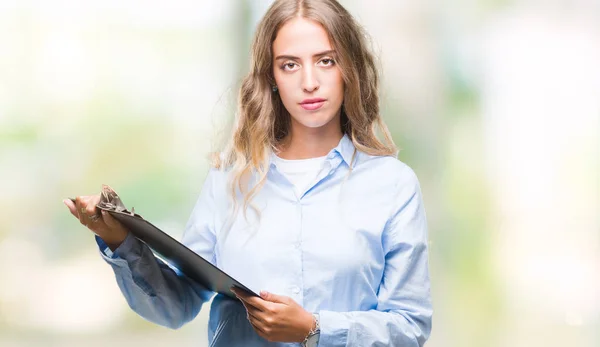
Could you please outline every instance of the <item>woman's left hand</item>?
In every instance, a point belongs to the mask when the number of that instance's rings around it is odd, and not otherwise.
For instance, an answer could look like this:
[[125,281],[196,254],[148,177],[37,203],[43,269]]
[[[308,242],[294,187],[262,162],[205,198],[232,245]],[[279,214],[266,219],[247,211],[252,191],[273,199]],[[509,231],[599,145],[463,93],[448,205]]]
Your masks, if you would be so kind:
[[247,312],[249,320],[256,332],[262,337],[271,342],[302,342],[313,327],[314,323],[312,314],[305,310],[290,297],[278,295],[261,290],[260,297],[256,297],[236,288],[232,288],[232,292],[242,301]]

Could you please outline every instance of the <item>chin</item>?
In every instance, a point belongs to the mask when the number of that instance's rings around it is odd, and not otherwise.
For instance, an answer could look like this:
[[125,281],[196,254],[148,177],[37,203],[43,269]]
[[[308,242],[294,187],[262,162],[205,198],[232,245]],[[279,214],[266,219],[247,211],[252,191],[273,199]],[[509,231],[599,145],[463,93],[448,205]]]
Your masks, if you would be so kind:
[[327,122],[301,122],[302,126],[309,128],[320,128],[325,126],[326,124],[327,126]]
[[300,125],[307,128],[320,128],[325,126],[331,122],[336,116],[332,116],[321,114],[320,112],[316,113],[304,113],[304,112],[297,117],[293,117],[296,122]]
[[318,119],[311,120],[307,119],[303,119],[301,120],[297,119],[297,122],[301,125],[308,128],[320,128],[325,126],[333,119],[324,119],[326,120]]

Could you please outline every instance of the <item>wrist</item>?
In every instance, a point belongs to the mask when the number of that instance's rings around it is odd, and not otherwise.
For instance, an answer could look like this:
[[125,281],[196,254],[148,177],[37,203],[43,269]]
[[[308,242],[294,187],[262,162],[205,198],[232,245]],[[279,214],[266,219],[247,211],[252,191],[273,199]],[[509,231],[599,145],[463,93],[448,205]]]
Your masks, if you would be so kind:
[[302,318],[299,332],[300,340],[296,342],[302,342],[305,340],[306,336],[308,336],[312,330],[314,326],[314,319],[311,312],[305,311],[304,310],[303,318]]
[[100,236],[100,237],[104,243],[108,246],[110,250],[114,252],[120,245],[124,242],[128,235],[128,233],[123,234],[125,235],[120,235],[116,237],[114,236],[116,235],[110,235],[113,237],[106,237]]
[[116,243],[107,242],[105,241],[106,244],[109,249],[113,252],[122,244],[122,242]]
[[310,329],[308,333],[302,342],[301,346],[308,347],[317,347],[318,341],[320,334],[320,318],[318,313],[312,313],[311,316],[311,320]]
[[113,240],[109,239],[107,240],[103,239],[103,240],[105,243],[110,249],[110,250],[114,252],[123,242],[125,240]]

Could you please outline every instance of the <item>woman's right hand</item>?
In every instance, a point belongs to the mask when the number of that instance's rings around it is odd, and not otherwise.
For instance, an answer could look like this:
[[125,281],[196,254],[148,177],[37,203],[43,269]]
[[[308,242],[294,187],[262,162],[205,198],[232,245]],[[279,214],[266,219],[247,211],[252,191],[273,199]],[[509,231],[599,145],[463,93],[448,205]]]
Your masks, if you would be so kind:
[[124,241],[128,234],[128,230],[120,223],[108,213],[105,211],[100,211],[95,207],[100,201],[100,194],[89,196],[79,196],[73,201],[69,199],[62,200],[69,209],[72,215],[76,217],[81,223],[101,238],[106,243],[109,248],[113,251]]

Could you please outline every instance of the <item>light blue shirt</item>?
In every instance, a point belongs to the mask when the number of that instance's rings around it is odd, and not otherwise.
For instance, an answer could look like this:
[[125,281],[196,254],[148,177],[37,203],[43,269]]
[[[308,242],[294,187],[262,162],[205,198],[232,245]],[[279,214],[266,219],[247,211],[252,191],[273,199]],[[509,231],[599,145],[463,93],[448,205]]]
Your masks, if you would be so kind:
[[[319,313],[321,333],[318,346],[329,347],[400,346],[405,347],[422,346],[430,335],[432,312],[428,266],[427,225],[419,182],[413,170],[394,157],[371,156],[357,150],[352,172],[348,169],[356,149],[346,134],[336,147],[330,151],[317,178],[298,197],[292,184],[277,170],[276,161],[271,160],[267,181],[252,203],[261,210],[260,222],[249,209],[247,220],[240,212],[225,234],[225,226],[231,207],[226,171],[210,169],[181,241],[192,250],[256,292],[263,290],[290,297],[310,312]],[[100,253],[114,270],[119,287],[133,310],[148,320],[170,328],[177,328],[195,318],[201,307],[213,294],[156,259],[148,247],[130,235],[114,253]],[[209,322],[209,346],[225,347],[246,346],[299,346],[299,343],[271,343],[258,336],[248,322],[244,308],[239,302],[217,294],[212,303]],[[101,239],[96,238],[102,251],[107,248]]]

